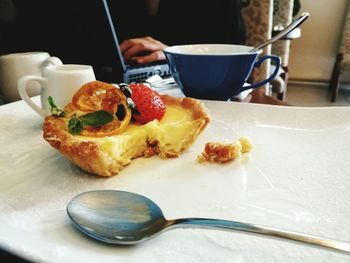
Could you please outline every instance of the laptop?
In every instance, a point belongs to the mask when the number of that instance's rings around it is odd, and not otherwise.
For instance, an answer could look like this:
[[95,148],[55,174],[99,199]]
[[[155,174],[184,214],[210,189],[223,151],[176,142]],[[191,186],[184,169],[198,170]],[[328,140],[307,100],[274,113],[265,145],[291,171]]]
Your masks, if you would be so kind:
[[[141,65],[130,65],[125,63],[120,49],[115,26],[117,24],[113,20],[110,11],[109,5],[107,0],[103,0],[105,14],[108,20],[109,29],[112,36],[113,44],[115,48],[117,55],[118,62],[120,63],[122,72],[122,81],[126,83],[137,82],[142,82],[151,77],[155,75],[158,75],[163,78],[171,76],[170,70],[166,61],[161,61],[153,63]],[[101,69],[108,74],[109,68]]]

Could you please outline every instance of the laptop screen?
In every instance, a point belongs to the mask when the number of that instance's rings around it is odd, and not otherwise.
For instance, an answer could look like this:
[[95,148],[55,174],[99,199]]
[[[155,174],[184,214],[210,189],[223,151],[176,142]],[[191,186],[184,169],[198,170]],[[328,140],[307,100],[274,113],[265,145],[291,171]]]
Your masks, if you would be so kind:
[[105,13],[105,16],[108,22],[108,27],[110,31],[110,33],[112,37],[119,60],[124,72],[126,71],[126,66],[123,59],[121,51],[119,47],[119,43],[118,38],[116,34],[115,28],[112,17],[110,11],[109,7],[108,2],[107,0],[103,0],[104,9]]
[[49,29],[44,34],[41,32],[43,38],[51,55],[59,57],[64,64],[85,64],[92,65],[97,79],[102,81],[111,82],[121,82],[123,79],[123,73],[125,66],[118,53],[120,48],[116,42],[115,36],[111,33],[109,19],[104,5],[104,1],[100,0],[67,0],[53,1],[49,0],[42,8],[41,12],[46,12],[49,14],[46,22]]
[[170,71],[166,62],[167,61],[161,61],[152,63],[145,65],[126,65],[123,58],[119,45],[119,43],[116,31],[118,27],[115,22],[116,19],[112,17],[109,6],[108,0],[103,0],[106,16],[109,24],[109,28],[111,32],[119,60],[120,64],[123,69],[123,82],[138,82],[143,81],[148,78],[156,74],[165,77],[170,75]]

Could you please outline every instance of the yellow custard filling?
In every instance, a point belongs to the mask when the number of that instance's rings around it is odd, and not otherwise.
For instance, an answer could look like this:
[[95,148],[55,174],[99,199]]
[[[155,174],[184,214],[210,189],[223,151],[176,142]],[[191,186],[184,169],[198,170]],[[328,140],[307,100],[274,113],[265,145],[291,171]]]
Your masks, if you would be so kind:
[[150,122],[144,125],[129,124],[126,130],[117,135],[105,137],[96,137],[76,136],[78,140],[87,141],[92,141],[96,143],[100,146],[102,151],[106,153],[108,157],[118,161],[123,165],[130,163],[131,159],[138,156],[143,155],[146,150],[150,147],[157,147],[157,151],[167,153],[166,156],[176,155],[175,152],[181,152],[183,147],[189,145],[192,131],[195,123],[189,110],[176,105],[169,105],[164,116],[160,121],[156,120]]

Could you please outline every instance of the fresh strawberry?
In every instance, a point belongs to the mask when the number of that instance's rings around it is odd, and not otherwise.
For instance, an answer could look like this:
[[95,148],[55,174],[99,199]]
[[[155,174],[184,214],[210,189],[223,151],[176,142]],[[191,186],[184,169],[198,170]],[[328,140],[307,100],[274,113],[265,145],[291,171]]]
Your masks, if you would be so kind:
[[141,83],[133,83],[128,85],[131,88],[132,92],[131,98],[135,104],[137,111],[132,115],[135,121],[140,122],[138,123],[144,124],[155,119],[161,119],[165,113],[166,108],[159,94],[155,91],[150,88],[146,85]]

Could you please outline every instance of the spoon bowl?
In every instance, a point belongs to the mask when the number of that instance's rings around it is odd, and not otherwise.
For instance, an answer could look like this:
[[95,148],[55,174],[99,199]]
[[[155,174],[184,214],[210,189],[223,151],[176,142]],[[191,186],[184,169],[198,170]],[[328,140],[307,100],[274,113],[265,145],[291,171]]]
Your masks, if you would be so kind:
[[160,208],[151,200],[143,196],[122,191],[105,190],[103,191],[94,191],[82,193],[70,201],[67,207],[67,211],[69,216],[73,222],[81,231],[90,236],[101,241],[114,244],[134,244],[148,239],[154,236],[167,226],[167,223]]
[[177,227],[194,227],[241,231],[256,234],[288,240],[301,242],[305,244],[309,244],[342,252],[350,253],[350,243],[318,237],[306,234],[241,222],[225,220],[204,218],[186,218],[169,220],[165,219],[160,207],[147,197],[137,194],[129,192],[113,190],[96,190],[82,193],[73,198],[68,204],[67,208],[67,212],[70,218],[76,227],[84,233],[93,238],[108,243],[123,245],[131,245],[136,244],[154,237],[164,231],[170,229]]

